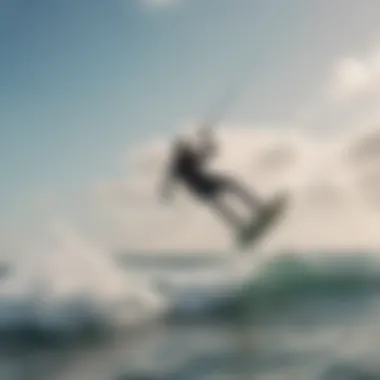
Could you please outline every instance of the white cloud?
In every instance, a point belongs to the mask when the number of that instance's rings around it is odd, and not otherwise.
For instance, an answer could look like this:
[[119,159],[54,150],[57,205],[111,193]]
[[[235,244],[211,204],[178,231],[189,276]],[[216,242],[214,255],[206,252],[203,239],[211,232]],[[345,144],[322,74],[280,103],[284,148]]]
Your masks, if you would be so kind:
[[329,93],[332,99],[338,101],[347,101],[365,95],[379,94],[380,84],[380,49],[376,49],[362,57],[350,57],[342,59],[337,62],[333,70],[333,74],[329,86]]
[[[267,197],[283,187],[289,189],[292,196],[292,204],[285,220],[264,242],[263,247],[272,250],[303,249],[379,249],[380,237],[377,227],[380,223],[380,182],[375,179],[380,177],[380,155],[368,141],[368,131],[360,131],[353,135],[329,141],[317,141],[297,130],[264,127],[260,128],[230,126],[218,130],[217,138],[220,144],[220,152],[212,166],[216,169],[229,173],[250,188]],[[133,176],[97,184],[81,206],[88,211],[87,217],[76,223],[74,229],[80,231],[79,236],[86,236],[89,244],[105,253],[114,253],[140,250],[177,253],[198,250],[228,251],[233,247],[234,235],[207,206],[195,201],[181,189],[175,196],[173,203],[167,205],[160,203],[157,194],[168,151],[168,142],[161,141],[147,144],[136,151],[128,160],[133,169]],[[49,247],[50,238],[41,238],[50,253],[58,249]],[[380,135],[380,128],[373,128],[371,136]],[[86,250],[78,247],[75,251]]]
[[[293,203],[286,220],[267,242],[271,248],[294,248],[344,247],[348,248],[380,246],[380,238],[373,226],[380,224],[379,204],[373,193],[362,188],[364,173],[348,159],[347,151],[352,152],[361,144],[360,136],[348,141],[317,142],[297,132],[278,130],[231,127],[219,130],[220,154],[213,167],[223,170],[266,197],[282,187],[291,189]],[[158,201],[157,192],[167,152],[163,144],[150,144],[148,148],[140,149],[140,160],[135,161],[135,175],[129,179],[100,185],[94,190],[93,199],[97,214],[92,218],[98,222],[94,235],[111,245],[111,250],[125,251],[138,249],[163,251],[170,250],[175,252],[206,249],[227,250],[233,245],[234,235],[208,208],[181,191],[171,205],[163,205]],[[380,160],[371,162],[374,171],[380,173]]]

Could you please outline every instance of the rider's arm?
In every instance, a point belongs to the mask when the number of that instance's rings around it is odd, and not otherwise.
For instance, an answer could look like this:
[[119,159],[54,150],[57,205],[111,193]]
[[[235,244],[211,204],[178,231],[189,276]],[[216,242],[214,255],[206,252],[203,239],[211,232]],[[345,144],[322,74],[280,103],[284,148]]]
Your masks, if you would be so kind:
[[172,198],[173,192],[174,177],[170,171],[170,170],[165,173],[165,175],[163,181],[161,185],[160,193],[160,197],[163,199],[168,200]]
[[160,197],[166,200],[168,200],[172,197],[173,193],[173,187],[176,177],[174,172],[173,163],[173,157],[171,157],[167,166],[165,170],[164,176],[160,185],[161,185],[160,189]]

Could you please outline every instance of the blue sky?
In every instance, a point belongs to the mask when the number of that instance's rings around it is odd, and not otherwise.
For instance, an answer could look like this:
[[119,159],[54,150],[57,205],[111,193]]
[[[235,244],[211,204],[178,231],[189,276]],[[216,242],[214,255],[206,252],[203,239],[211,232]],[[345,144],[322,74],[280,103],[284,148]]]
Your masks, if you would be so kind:
[[[249,73],[249,89],[227,118],[237,123],[293,123],[306,108],[318,108],[324,96],[325,86],[333,64],[344,56],[365,54],[373,48],[379,35],[378,14],[380,6],[377,0],[333,0],[286,0],[173,0],[155,4],[146,0],[2,0],[0,4],[0,70],[1,74],[0,99],[0,169],[3,178],[0,189],[0,201],[3,206],[0,226],[4,227],[32,220],[36,197],[52,194],[65,198],[91,184],[120,174],[123,153],[137,144],[159,135],[173,132],[182,123],[190,119],[202,118],[231,82]],[[330,123],[320,115],[315,116],[318,123],[309,122],[312,128],[322,121],[329,125],[338,118],[333,111],[329,110]]]

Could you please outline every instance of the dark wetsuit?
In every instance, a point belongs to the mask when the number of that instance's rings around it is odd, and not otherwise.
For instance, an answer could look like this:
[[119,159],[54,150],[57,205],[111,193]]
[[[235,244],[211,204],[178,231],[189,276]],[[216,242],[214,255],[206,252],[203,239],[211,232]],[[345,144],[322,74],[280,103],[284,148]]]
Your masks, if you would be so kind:
[[176,148],[172,163],[172,175],[183,182],[193,193],[204,199],[212,198],[217,195],[224,185],[224,179],[220,176],[204,172],[204,161],[206,157],[204,153],[195,151],[190,147],[180,143]]
[[217,199],[219,194],[226,191],[240,197],[250,208],[255,209],[261,204],[260,200],[257,196],[252,194],[233,179],[218,174],[205,172],[205,162],[209,157],[213,149],[212,145],[208,142],[199,149],[193,149],[190,145],[178,140],[174,147],[173,154],[170,164],[169,172],[165,181],[164,194],[167,194],[168,184],[174,179],[182,183],[195,195],[201,199],[212,204],[219,213],[231,226],[239,231],[241,227],[244,223],[239,215],[227,204]]

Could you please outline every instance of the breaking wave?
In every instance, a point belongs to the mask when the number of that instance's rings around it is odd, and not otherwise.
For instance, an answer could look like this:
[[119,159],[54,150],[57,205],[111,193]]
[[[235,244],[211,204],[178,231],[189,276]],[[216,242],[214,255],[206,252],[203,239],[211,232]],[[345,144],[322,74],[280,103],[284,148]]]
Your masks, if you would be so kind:
[[[0,335],[4,338],[8,337],[13,341],[43,342],[58,343],[113,336],[114,333],[143,331],[151,323],[162,321],[179,322],[211,319],[217,321],[228,320],[237,316],[243,311],[252,315],[273,312],[273,308],[295,300],[301,301],[325,297],[333,297],[345,294],[351,296],[380,291],[380,268],[370,254],[358,253],[349,256],[332,254],[315,255],[313,260],[298,255],[280,254],[270,262],[264,263],[250,257],[240,258],[235,255],[220,260],[217,265],[208,263],[204,264],[199,259],[199,268],[186,273],[179,273],[168,264],[163,271],[149,274],[140,269],[140,279],[137,283],[130,280],[135,274],[130,274],[126,268],[122,270],[131,288],[125,288],[116,296],[109,293],[107,297],[102,297],[94,289],[83,292],[76,291],[70,295],[46,295],[46,284],[37,291],[29,291],[18,294],[2,294],[0,298]],[[178,270],[178,262],[173,266]]]

